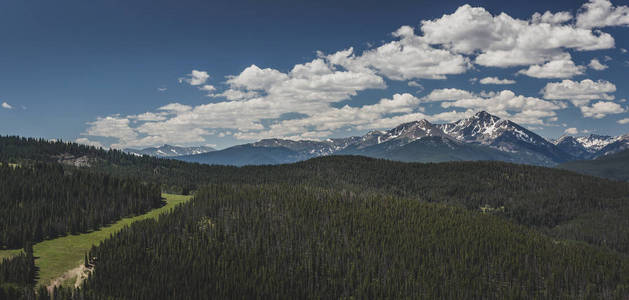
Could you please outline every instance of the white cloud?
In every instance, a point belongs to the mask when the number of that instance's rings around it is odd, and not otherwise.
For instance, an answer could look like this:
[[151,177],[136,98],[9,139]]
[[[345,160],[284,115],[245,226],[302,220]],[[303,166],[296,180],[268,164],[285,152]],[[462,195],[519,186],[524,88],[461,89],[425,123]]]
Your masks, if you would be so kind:
[[140,121],[162,121],[167,119],[166,115],[168,114],[166,113],[160,113],[147,112],[133,116],[129,116],[128,118],[133,120]]
[[98,117],[95,121],[87,123],[89,126],[84,134],[85,135],[103,137],[114,138],[118,139],[121,144],[125,144],[138,138],[138,133],[130,127],[130,119],[116,115],[112,116],[104,117]]
[[615,6],[608,0],[591,0],[584,4],[576,19],[577,19],[576,26],[584,28],[597,28],[611,26],[629,26],[629,6]]
[[[283,115],[289,113],[298,113],[310,117],[335,110],[330,104],[349,99],[364,89],[380,89],[386,87],[384,80],[370,69],[352,70],[339,70],[326,58],[321,57],[307,63],[295,65],[290,72],[285,73],[269,68],[263,69],[253,65],[245,69],[238,75],[228,77],[227,83],[229,88],[220,93],[209,95],[213,97],[226,97],[228,101],[203,104],[194,107],[178,103],[173,103],[157,108],[158,112],[124,117],[112,116],[90,123],[85,135],[117,138],[119,140],[113,147],[148,146],[169,142],[179,144],[204,143],[206,136],[219,132],[234,131],[234,136],[239,138],[261,134],[270,127],[261,123],[272,121],[278,122]],[[401,113],[400,109],[383,100],[377,107],[391,110],[387,113]],[[364,107],[362,114],[376,115],[381,113],[374,107]],[[310,130],[304,136],[315,134]],[[142,119],[146,122],[134,123]],[[395,98],[397,103],[403,100]],[[322,134],[323,130],[316,130]]]
[[578,129],[573,127],[574,128],[568,128],[564,130],[564,134],[575,135],[579,133]]
[[591,68],[598,71],[604,70],[608,68],[608,66],[601,63],[598,59],[594,58],[595,59],[592,59],[588,65]]
[[471,66],[468,59],[461,55],[454,54],[447,50],[435,48],[426,43],[422,37],[415,35],[412,27],[402,26],[393,34],[398,40],[387,43],[375,49],[365,51],[359,56],[354,55],[353,48],[337,52],[328,56],[329,60],[334,64],[340,65],[349,70],[358,71],[368,68],[376,70],[380,74],[394,80],[429,79],[445,79],[447,75],[460,74],[466,72]]
[[474,63],[485,66],[504,67],[542,64],[564,54],[566,49],[572,49],[580,51],[614,48],[614,40],[612,36],[606,33],[598,32],[583,28],[577,28],[569,24],[560,24],[567,19],[568,13],[561,13],[545,17],[534,15],[531,20],[522,20],[513,18],[505,13],[494,16],[482,7],[473,7],[469,5],[463,5],[451,14],[447,14],[436,20],[421,21],[421,29],[424,34],[423,39],[431,44],[439,44],[455,52],[470,55],[478,54]]
[[410,81],[406,84],[408,84],[408,86],[417,88],[417,91],[418,93],[424,91],[424,89],[425,89],[423,85],[416,81]]
[[228,100],[233,101],[249,99],[254,98],[259,96],[259,93],[255,91],[246,91],[235,89],[228,89],[220,93],[212,94],[208,94],[208,96],[213,97],[223,97],[227,99]]
[[210,76],[206,71],[192,70],[192,72],[191,73],[186,75],[186,77],[179,78],[179,82],[186,82],[191,85],[196,86],[204,84],[210,77]]
[[385,116],[395,114],[404,114],[408,116],[425,118],[425,114],[418,112],[423,110],[419,105],[420,99],[408,93],[403,94],[394,94],[391,99],[383,98],[378,103],[370,105],[365,105],[361,107],[353,107],[346,105],[340,108],[333,108],[304,118],[298,119],[283,120],[273,124],[266,130],[261,132],[245,133],[235,133],[235,137],[241,139],[268,138],[282,136],[297,139],[319,138],[329,135],[331,131],[350,126],[351,127],[360,129],[375,128],[381,128],[384,120],[391,118],[398,118],[401,116],[389,117]]
[[216,90],[216,88],[212,85],[206,85],[208,84],[201,86],[199,89],[203,91],[210,92],[212,92]]
[[560,82],[548,83],[542,90],[543,96],[545,99],[556,100],[569,100],[576,106],[583,106],[588,104],[592,100],[612,100],[616,98],[610,94],[616,92],[616,86],[611,82],[603,80],[593,81],[590,79],[585,79],[581,81],[564,80]]
[[515,84],[516,82],[515,80],[505,79],[500,79],[497,77],[487,77],[480,79],[479,83],[483,84],[488,85],[486,84],[504,85]]
[[552,118],[556,116],[555,111],[566,108],[559,103],[552,102],[533,97],[528,97],[520,95],[516,95],[513,91],[506,90],[496,93],[492,93],[481,95],[474,95],[473,97],[458,99],[460,100],[441,102],[442,108],[460,108],[471,109],[475,111],[484,110],[501,117],[508,118],[516,122],[526,124],[544,124],[544,118]]
[[566,11],[555,13],[554,14],[547,10],[544,14],[534,13],[531,19],[532,23],[537,24],[541,23],[556,24],[561,24],[570,21],[573,17],[571,13]]
[[538,78],[570,78],[577,75],[582,75],[586,68],[583,66],[578,66],[574,63],[569,55],[562,55],[560,58],[552,60],[542,65],[531,65],[528,69],[519,71],[518,74],[523,74],[531,77]]
[[629,124],[629,118],[623,118],[625,119],[618,120],[617,123],[624,125],[625,124]]
[[13,106],[6,102],[2,102],[1,107],[7,109],[13,109]]
[[424,86],[419,83],[415,81],[409,81],[408,84],[408,86],[414,87],[418,87],[423,88],[423,87]]
[[163,106],[157,109],[160,110],[175,113],[179,113],[189,111],[193,108],[190,106],[178,103],[170,103],[170,104]]
[[167,90],[167,88],[165,87],[160,87],[156,89],[160,92],[163,92]]
[[276,70],[268,68],[262,69],[255,65],[251,65],[242,71],[239,75],[230,77],[226,82],[233,88],[241,88],[251,90],[265,90],[276,84],[287,80],[289,76]]
[[589,117],[599,119],[604,118],[606,115],[623,113],[627,111],[624,107],[614,102],[609,102],[602,101],[595,103],[591,106],[581,106],[580,108],[584,117]]
[[425,97],[422,100],[426,102],[442,101],[457,100],[469,98],[473,98],[475,97],[471,92],[459,89],[453,88],[446,88],[442,89],[437,89],[433,90]]
[[92,146],[99,148],[104,148],[102,144],[101,143],[96,141],[92,141],[87,138],[77,138],[75,141],[76,143],[81,144]]

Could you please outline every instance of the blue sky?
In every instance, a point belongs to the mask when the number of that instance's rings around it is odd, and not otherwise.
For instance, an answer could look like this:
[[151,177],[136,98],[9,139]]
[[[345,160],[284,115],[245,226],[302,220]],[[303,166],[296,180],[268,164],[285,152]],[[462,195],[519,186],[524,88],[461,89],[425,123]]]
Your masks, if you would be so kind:
[[362,134],[369,130],[388,128],[402,122],[424,118],[436,123],[451,122],[482,109],[511,119],[547,137],[556,137],[566,132],[579,135],[590,133],[617,135],[629,133],[627,76],[629,69],[629,10],[627,1],[519,1],[395,1],[385,4],[381,1],[224,1],[29,1],[8,0],[0,4],[0,133],[70,140],[112,147],[143,147],[162,144],[227,146],[269,137],[316,139]]

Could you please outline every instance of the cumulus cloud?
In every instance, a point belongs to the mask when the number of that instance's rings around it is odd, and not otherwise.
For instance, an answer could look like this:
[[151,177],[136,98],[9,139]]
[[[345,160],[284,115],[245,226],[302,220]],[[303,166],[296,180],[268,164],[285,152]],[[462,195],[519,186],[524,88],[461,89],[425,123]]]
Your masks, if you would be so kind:
[[76,143],[81,144],[92,146],[99,148],[104,148],[102,144],[99,142],[90,140],[87,138],[77,138],[75,141]]
[[417,88],[417,91],[418,93],[423,91],[425,89],[423,85],[416,81],[410,81],[406,84],[408,84],[408,86]]
[[542,65],[533,65],[526,69],[521,70],[517,73],[526,75],[530,77],[539,78],[570,78],[574,76],[584,74],[586,67],[582,66],[578,66],[574,63],[569,55],[563,55],[562,57],[553,60],[546,63]]
[[584,28],[597,28],[611,26],[629,26],[629,6],[615,6],[608,0],[591,0],[584,4],[576,19],[577,19],[576,26]]
[[581,81],[564,80],[559,82],[548,83],[541,91],[545,99],[556,100],[569,100],[576,106],[583,106],[588,104],[592,100],[615,100],[614,96],[609,94],[616,92],[616,86],[611,82],[603,80],[594,81],[590,79],[585,79]]
[[531,20],[522,20],[514,18],[505,13],[494,16],[482,7],[473,7],[469,5],[463,5],[451,14],[447,14],[438,19],[421,21],[421,29],[424,34],[423,39],[429,43],[442,45],[456,53],[471,55],[478,53],[474,62],[480,65],[498,67],[524,66],[544,63],[564,54],[566,49],[572,49],[580,51],[614,48],[614,40],[612,36],[606,33],[593,31],[585,28],[578,28],[572,25],[562,23],[568,20],[568,13],[559,13],[555,15],[545,13],[546,17],[538,14],[533,16]]
[[574,128],[568,128],[564,130],[564,134],[575,135],[579,133],[578,129],[573,127]]
[[552,24],[561,24],[570,21],[573,17],[571,13],[566,11],[554,13],[547,11],[544,14],[534,13],[531,19],[532,23],[535,24],[545,23]]
[[594,58],[595,59],[592,59],[588,65],[591,68],[598,71],[604,70],[608,68],[608,66],[601,63],[598,59]]
[[616,122],[623,125],[625,124],[629,124],[629,118],[623,118],[625,119],[621,119]]
[[288,80],[288,75],[277,70],[268,68],[262,69],[255,65],[251,65],[243,70],[239,75],[230,77],[227,83],[234,88],[241,88],[251,90],[265,90],[276,84]]
[[166,115],[168,114],[166,113],[160,113],[147,112],[140,114],[136,115],[128,116],[128,118],[136,121],[162,121],[167,119]]
[[5,109],[13,109],[13,106],[6,102],[2,102],[1,107]]
[[428,102],[443,101],[456,100],[473,98],[475,96],[471,92],[464,90],[453,88],[445,88],[443,89],[437,89],[433,90],[425,97],[421,100]]
[[179,113],[189,111],[193,108],[190,106],[178,103],[171,103],[166,105],[159,108],[158,109],[158,110],[175,113]]
[[[227,101],[191,106],[178,103],[172,103],[158,108],[156,112],[124,117],[116,115],[98,119],[90,124],[84,135],[118,138],[119,142],[111,146],[117,147],[148,146],[167,142],[182,144],[201,143],[205,142],[205,137],[218,132],[234,131],[237,139],[262,133],[270,128],[262,123],[278,122],[282,115],[296,112],[310,117],[334,110],[331,104],[348,99],[365,89],[381,89],[386,87],[384,80],[371,69],[351,70],[339,70],[326,57],[320,57],[306,63],[296,65],[287,73],[269,68],[261,68],[255,65],[246,68],[240,74],[228,77],[226,91],[210,95],[214,97],[226,97]],[[400,108],[387,101],[383,100],[377,107],[364,107],[362,114],[377,115],[381,113],[377,108],[391,110],[387,113],[401,113]],[[200,88],[213,93],[215,89],[205,86]],[[394,98],[396,104],[402,102],[405,98]],[[145,120],[138,126],[131,121]],[[316,131],[323,135],[324,129]],[[281,132],[277,129],[273,132]],[[304,131],[305,136],[309,135]]]
[[488,93],[460,99],[453,101],[446,101],[441,103],[442,108],[461,108],[470,109],[476,111],[484,110],[501,117],[508,118],[516,122],[527,124],[536,124],[543,125],[546,117],[548,121],[552,121],[556,115],[555,111],[565,108],[561,103],[557,103],[536,98],[517,95],[512,91],[508,90],[504,90],[496,93]]
[[580,108],[583,115],[585,117],[600,119],[610,114],[618,114],[626,112],[626,108],[623,107],[617,103],[613,102],[600,101],[600,102],[595,103],[591,106],[581,106]]
[[94,121],[88,123],[89,126],[84,134],[85,135],[103,137],[119,139],[120,144],[125,144],[135,140],[138,138],[138,133],[134,129],[130,127],[130,122],[129,118],[118,116],[120,115],[112,115],[114,116],[100,117]]
[[192,70],[192,72],[184,77],[180,78],[178,82],[186,82],[191,85],[196,86],[198,86],[204,84],[210,77],[210,76],[206,71]]
[[255,91],[246,91],[235,89],[228,89],[220,93],[208,94],[208,96],[213,97],[223,97],[229,100],[233,101],[249,99],[254,98],[259,96],[259,93]]
[[480,79],[479,83],[487,85],[489,84],[500,85],[504,85],[515,84],[516,82],[515,80],[505,79],[500,79],[497,77],[487,77]]
[[[611,114],[614,105],[603,101],[590,106],[592,100],[613,100],[616,87],[611,82],[590,80],[574,81],[566,79],[585,74],[587,67],[576,65],[569,53],[614,48],[615,42],[613,36],[595,28],[624,25],[626,6],[615,7],[605,0],[590,0],[574,16],[568,11],[536,13],[526,19],[515,18],[505,13],[494,15],[484,8],[465,5],[439,18],[421,21],[419,27],[402,26],[380,45],[359,51],[351,47],[335,52],[325,53],[318,51],[316,57],[286,70],[253,64],[228,77],[219,85],[209,85],[210,74],[196,69],[179,80],[197,88],[213,99],[210,103],[192,106],[174,102],[144,113],[125,116],[115,115],[99,118],[89,123],[84,138],[103,137],[116,139],[115,147],[150,146],[163,143],[192,144],[205,144],[208,136],[228,136],[240,139],[257,139],[265,137],[322,138],[339,131],[391,127],[400,123],[424,118],[433,121],[453,121],[483,110],[525,124],[547,125],[557,120],[556,111],[565,108],[568,100],[580,107],[584,115],[595,117]],[[419,80],[442,80],[474,70],[475,64],[486,67],[519,67],[519,74],[537,78],[559,78],[567,80],[548,83],[542,91],[543,99],[521,95],[509,90],[476,93],[456,88],[433,89],[427,96],[419,98],[392,90],[393,96],[358,106],[352,102],[354,97],[366,90],[387,88],[387,80],[404,81],[408,86],[424,90]],[[494,77],[471,80],[483,84],[515,84],[514,80]],[[596,58],[587,65],[595,71],[607,67]],[[422,105],[429,102],[440,104],[431,106],[431,114],[426,113]]]
[[327,56],[332,63],[340,65],[349,70],[358,71],[368,68],[376,70],[380,74],[394,80],[429,79],[445,79],[447,75],[460,74],[466,72],[471,66],[469,60],[462,55],[454,54],[447,50],[435,48],[426,43],[422,37],[415,35],[413,27],[403,26],[392,34],[400,40],[392,41],[372,50],[368,50],[357,56],[351,48]]
[[411,115],[415,117],[426,116],[417,112],[424,110],[419,106],[420,99],[408,93],[402,94],[394,94],[391,99],[383,98],[377,103],[360,107],[353,107],[346,105],[340,108],[333,108],[304,118],[287,120],[280,121],[271,125],[269,129],[261,132],[252,133],[238,133],[234,136],[241,139],[264,138],[283,136],[298,139],[318,137],[322,137],[327,135],[334,130],[349,126],[360,129],[371,128],[380,128],[381,121],[385,116],[393,114],[400,114]]
[[216,89],[217,88],[212,85],[206,85],[208,84],[201,86],[199,89],[203,91],[210,92],[212,92],[216,90]]

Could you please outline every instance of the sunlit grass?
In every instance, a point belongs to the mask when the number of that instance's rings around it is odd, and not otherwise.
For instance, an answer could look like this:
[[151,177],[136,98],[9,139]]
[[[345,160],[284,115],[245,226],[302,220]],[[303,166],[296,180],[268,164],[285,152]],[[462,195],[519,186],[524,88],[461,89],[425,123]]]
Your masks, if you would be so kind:
[[[191,196],[176,195],[170,194],[161,195],[166,199],[167,204],[160,208],[152,210],[142,215],[122,219],[111,225],[103,227],[96,231],[82,234],[65,236],[54,239],[41,242],[33,246],[34,254],[36,258],[35,262],[39,269],[39,274],[38,285],[46,285],[53,279],[62,275],[67,271],[79,266],[84,260],[84,255],[90,250],[93,245],[97,245],[108,237],[134,222],[151,218],[156,218],[160,215],[169,211],[176,206],[189,200]],[[22,250],[0,250],[0,258],[10,257],[20,252]]]

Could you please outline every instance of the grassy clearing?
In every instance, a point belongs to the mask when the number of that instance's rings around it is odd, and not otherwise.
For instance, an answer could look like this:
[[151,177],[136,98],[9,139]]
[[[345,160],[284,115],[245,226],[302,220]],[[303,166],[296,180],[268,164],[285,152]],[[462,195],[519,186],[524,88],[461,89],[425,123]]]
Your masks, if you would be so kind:
[[[35,262],[39,269],[39,274],[38,285],[48,285],[51,280],[62,275],[67,271],[76,267],[84,261],[84,255],[93,245],[97,245],[102,241],[118,231],[134,222],[151,218],[156,218],[160,215],[169,211],[176,206],[189,200],[192,196],[187,196],[168,194],[161,195],[166,198],[167,204],[160,208],[152,210],[145,214],[133,217],[125,218],[109,226],[100,228],[100,230],[77,235],[71,235],[41,242],[34,245],[33,250],[36,258]],[[1,250],[0,257],[9,257],[20,252],[22,250]]]
[[21,251],[22,253],[22,249],[12,249],[10,250],[0,250],[0,261],[5,258],[9,258],[19,254]]
[[[15,169],[15,168],[20,167],[20,165],[15,163],[8,163],[8,167],[9,166]],[[1,161],[0,164],[1,165],[2,165]]]

